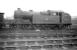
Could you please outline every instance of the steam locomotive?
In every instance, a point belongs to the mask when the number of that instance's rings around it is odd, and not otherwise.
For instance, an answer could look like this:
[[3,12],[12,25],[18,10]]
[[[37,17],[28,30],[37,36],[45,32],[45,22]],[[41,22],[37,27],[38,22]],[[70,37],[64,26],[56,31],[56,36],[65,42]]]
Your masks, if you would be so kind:
[[[17,9],[14,13],[14,20],[13,20],[9,22],[11,28],[12,27],[15,28],[13,27],[22,28],[28,28],[37,29],[35,28],[44,29],[48,29],[61,28],[65,28],[70,26],[71,24],[71,16],[67,13],[60,11],[53,11],[49,10],[45,12],[35,12],[31,11],[27,12],[28,11],[22,11],[19,7],[18,10]],[[7,23],[8,23],[8,22],[7,21]]]

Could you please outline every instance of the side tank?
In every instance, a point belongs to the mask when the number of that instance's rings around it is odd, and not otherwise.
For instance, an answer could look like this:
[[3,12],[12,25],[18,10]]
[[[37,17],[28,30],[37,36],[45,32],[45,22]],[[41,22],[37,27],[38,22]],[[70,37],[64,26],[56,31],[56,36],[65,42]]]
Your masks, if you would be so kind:
[[51,12],[51,14],[43,13],[34,14],[33,17],[33,24],[59,24],[59,16],[57,16],[56,12]]

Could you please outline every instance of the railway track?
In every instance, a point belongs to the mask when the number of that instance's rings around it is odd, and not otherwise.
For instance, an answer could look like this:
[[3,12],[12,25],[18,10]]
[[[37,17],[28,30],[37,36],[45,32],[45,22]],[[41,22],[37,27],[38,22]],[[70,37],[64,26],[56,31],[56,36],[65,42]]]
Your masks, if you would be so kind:
[[26,30],[16,29],[18,30],[12,29],[6,29],[2,31],[0,31],[1,35],[0,36],[0,49],[3,50],[26,50],[24,49],[29,50],[52,50],[50,49],[55,50],[76,50],[77,48],[77,42],[76,44],[77,40],[77,36],[76,31],[75,33],[73,29],[69,29],[55,30]]

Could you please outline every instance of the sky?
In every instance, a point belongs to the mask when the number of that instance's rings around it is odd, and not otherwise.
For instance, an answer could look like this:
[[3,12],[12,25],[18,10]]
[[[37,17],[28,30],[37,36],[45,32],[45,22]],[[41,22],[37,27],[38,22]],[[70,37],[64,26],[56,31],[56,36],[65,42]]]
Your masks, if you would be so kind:
[[20,8],[25,11],[31,10],[35,11],[39,11],[52,10],[60,10],[68,13],[73,17],[71,18],[76,18],[77,14],[77,0],[0,0],[0,12],[4,12],[6,14],[4,15],[6,19],[6,17],[12,18],[14,13],[14,9],[15,10],[18,8]]

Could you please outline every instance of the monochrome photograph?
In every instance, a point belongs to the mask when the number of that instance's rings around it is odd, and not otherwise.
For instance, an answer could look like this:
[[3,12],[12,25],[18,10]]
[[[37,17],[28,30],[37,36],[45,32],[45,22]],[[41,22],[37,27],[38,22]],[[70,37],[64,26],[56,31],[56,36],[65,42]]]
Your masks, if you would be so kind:
[[76,4],[77,6],[76,0],[0,0],[0,50],[77,50],[77,9]]

